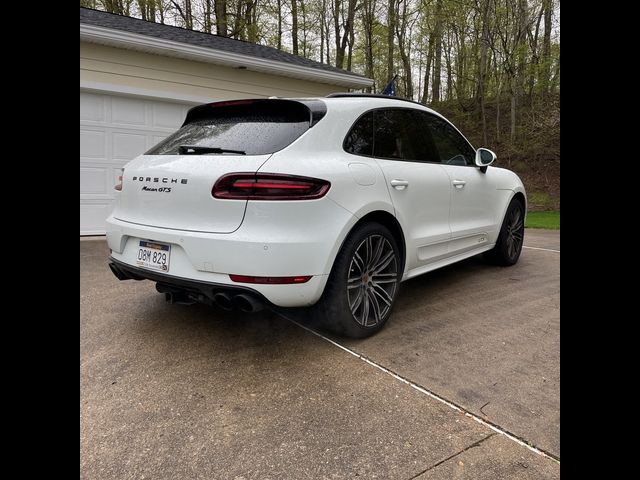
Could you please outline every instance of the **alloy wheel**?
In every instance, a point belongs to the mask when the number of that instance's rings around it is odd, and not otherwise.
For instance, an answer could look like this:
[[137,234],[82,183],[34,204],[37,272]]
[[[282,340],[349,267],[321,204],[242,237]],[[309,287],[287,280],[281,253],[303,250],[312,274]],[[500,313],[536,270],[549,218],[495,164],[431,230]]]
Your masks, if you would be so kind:
[[398,266],[397,255],[390,242],[383,235],[375,234],[367,237],[357,246],[350,264],[347,285],[348,302],[352,315],[356,322],[365,327],[372,327],[383,321],[391,308],[398,284]]
[[511,259],[515,259],[521,250],[524,236],[524,228],[523,215],[520,208],[513,208],[509,216],[506,231],[506,237],[507,253]]

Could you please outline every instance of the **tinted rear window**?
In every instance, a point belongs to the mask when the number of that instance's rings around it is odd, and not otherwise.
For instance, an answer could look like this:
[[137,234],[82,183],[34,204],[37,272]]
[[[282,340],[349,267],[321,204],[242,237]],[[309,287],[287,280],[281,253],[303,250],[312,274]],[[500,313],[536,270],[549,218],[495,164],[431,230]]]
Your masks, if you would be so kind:
[[343,147],[346,152],[361,155],[396,160],[439,162],[429,134],[417,115],[419,111],[413,109],[399,108],[381,108],[367,112],[357,120],[345,138]]
[[221,102],[215,104],[201,105],[190,110],[183,126],[176,132],[148,151],[146,155],[178,155],[180,145],[208,147],[243,151],[248,155],[270,154],[285,148],[310,128],[311,113],[308,107],[300,102],[284,100],[258,100],[252,101]]
[[358,155],[364,155],[369,156],[373,155],[374,135],[374,111],[370,111],[360,117],[349,132],[344,141],[343,147],[345,151]]
[[415,161],[432,161],[433,157],[430,152],[428,143],[425,139],[424,133],[420,129],[413,110],[397,108],[381,109],[375,111],[375,133],[374,156],[382,158]]

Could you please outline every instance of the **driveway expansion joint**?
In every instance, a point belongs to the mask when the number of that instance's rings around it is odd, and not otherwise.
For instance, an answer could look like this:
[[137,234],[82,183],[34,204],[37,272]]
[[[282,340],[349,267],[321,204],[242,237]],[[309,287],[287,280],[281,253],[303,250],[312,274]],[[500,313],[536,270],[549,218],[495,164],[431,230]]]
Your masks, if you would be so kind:
[[560,460],[559,456],[538,447],[537,447],[527,440],[509,431],[487,419],[483,419],[473,413],[462,406],[437,394],[422,386],[417,384],[401,375],[386,367],[381,365],[352,349],[344,346],[335,341],[279,312],[276,312],[279,316],[318,337],[354,356],[385,373],[406,384],[412,388],[446,405],[452,409],[460,413],[489,428],[495,432],[504,436],[522,446],[541,456],[551,459],[559,464]]

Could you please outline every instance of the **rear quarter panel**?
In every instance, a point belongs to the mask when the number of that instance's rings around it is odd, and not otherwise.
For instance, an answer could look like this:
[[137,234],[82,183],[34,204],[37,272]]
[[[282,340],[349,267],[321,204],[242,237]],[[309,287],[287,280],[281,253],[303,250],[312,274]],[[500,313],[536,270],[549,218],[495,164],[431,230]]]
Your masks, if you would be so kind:
[[339,230],[327,262],[327,267],[325,271],[329,272],[337,254],[346,237],[357,221],[368,213],[379,210],[394,214],[394,210],[382,172],[374,159],[350,154],[343,151],[342,144],[345,136],[353,123],[360,115],[362,108],[345,108],[338,111],[329,109],[324,118],[285,150],[275,153],[258,171],[268,173],[282,173],[312,177],[331,181],[331,187],[326,197],[354,216],[348,222],[338,219],[342,224],[336,226]]

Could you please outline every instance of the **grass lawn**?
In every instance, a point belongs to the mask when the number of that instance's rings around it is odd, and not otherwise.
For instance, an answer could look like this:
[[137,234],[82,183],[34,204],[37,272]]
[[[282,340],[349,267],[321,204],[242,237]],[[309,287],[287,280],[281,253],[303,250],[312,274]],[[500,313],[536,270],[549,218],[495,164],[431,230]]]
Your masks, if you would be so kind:
[[525,227],[530,228],[557,229],[560,229],[560,211],[536,211],[534,212],[528,212]]

